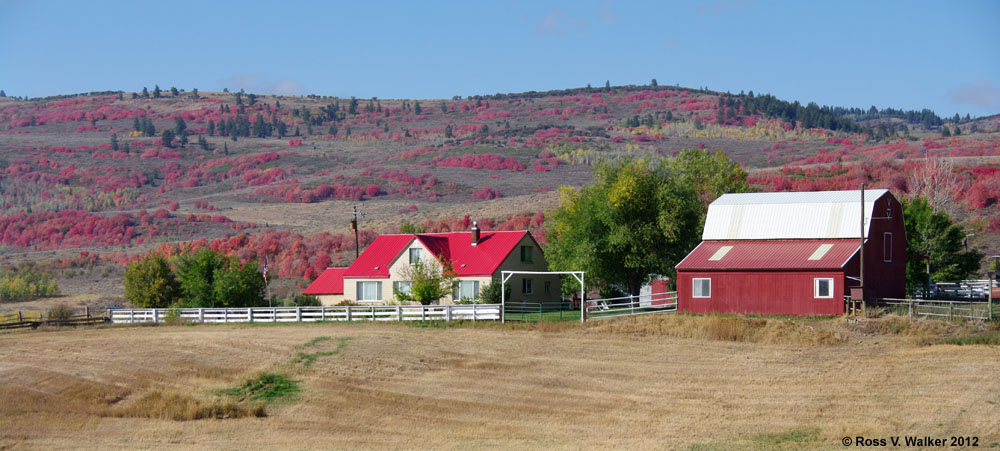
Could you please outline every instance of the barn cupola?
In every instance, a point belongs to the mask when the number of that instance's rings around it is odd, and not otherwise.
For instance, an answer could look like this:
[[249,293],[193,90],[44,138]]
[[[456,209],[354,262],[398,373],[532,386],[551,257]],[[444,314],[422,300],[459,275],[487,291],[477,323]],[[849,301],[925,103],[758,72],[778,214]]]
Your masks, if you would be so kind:
[[480,230],[476,221],[474,221],[471,230],[471,246],[477,246],[480,239]]

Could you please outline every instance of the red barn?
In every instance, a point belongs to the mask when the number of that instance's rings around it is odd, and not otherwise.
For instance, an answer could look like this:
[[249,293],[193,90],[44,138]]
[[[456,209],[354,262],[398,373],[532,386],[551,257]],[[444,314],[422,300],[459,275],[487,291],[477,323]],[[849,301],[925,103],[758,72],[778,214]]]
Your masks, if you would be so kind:
[[[839,315],[845,312],[844,295],[850,295],[850,288],[860,286],[861,230],[861,191],[827,191],[821,192],[754,193],[723,195],[709,206],[702,243],[677,265],[678,311],[699,313],[727,313],[785,315]],[[903,297],[905,293],[906,238],[901,204],[885,189],[864,191],[864,279],[866,298]]]

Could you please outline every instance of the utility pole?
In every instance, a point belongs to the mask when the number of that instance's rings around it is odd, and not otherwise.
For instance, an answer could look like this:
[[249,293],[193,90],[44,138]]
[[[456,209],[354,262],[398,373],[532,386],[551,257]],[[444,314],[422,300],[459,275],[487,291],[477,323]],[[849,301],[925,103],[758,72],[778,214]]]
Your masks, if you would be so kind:
[[359,211],[358,206],[354,204],[353,208],[353,217],[350,222],[351,231],[352,229],[355,235],[356,249],[356,258],[358,258],[360,251],[358,231],[358,216],[364,217],[365,215],[363,212]]
[[860,265],[859,270],[860,288],[862,291],[862,297],[864,297],[863,292],[865,287],[864,274],[864,260],[865,262],[864,253],[865,229],[865,183],[861,182],[861,201],[860,208],[861,206],[860,225]]
[[269,261],[267,255],[265,255],[265,261],[262,274],[265,284],[267,300],[268,300],[268,306],[270,307],[272,306],[271,301],[271,294],[269,286],[268,278],[267,278],[269,270]]

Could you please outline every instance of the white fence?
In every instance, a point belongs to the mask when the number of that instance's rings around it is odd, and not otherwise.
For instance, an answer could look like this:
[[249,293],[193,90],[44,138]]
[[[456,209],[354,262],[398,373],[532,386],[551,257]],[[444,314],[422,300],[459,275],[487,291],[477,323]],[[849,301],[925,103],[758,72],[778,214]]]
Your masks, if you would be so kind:
[[344,321],[416,321],[439,320],[447,321],[458,320],[500,320],[500,304],[461,304],[449,305],[345,306],[297,307],[211,308],[173,309],[109,309],[108,314],[113,324],[164,322],[171,313],[176,311],[177,318],[183,321],[210,323],[250,323]]
[[586,302],[586,320],[647,314],[676,312],[677,308],[677,291],[672,292],[653,293],[648,295],[630,296],[601,299],[591,299]]

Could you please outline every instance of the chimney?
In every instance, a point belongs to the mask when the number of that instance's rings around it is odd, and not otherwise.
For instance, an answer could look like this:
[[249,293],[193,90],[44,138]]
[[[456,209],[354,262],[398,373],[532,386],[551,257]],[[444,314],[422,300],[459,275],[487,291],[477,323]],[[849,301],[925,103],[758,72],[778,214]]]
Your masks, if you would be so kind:
[[471,241],[472,246],[477,246],[480,239],[480,229],[479,229],[476,221],[474,221],[471,230]]

